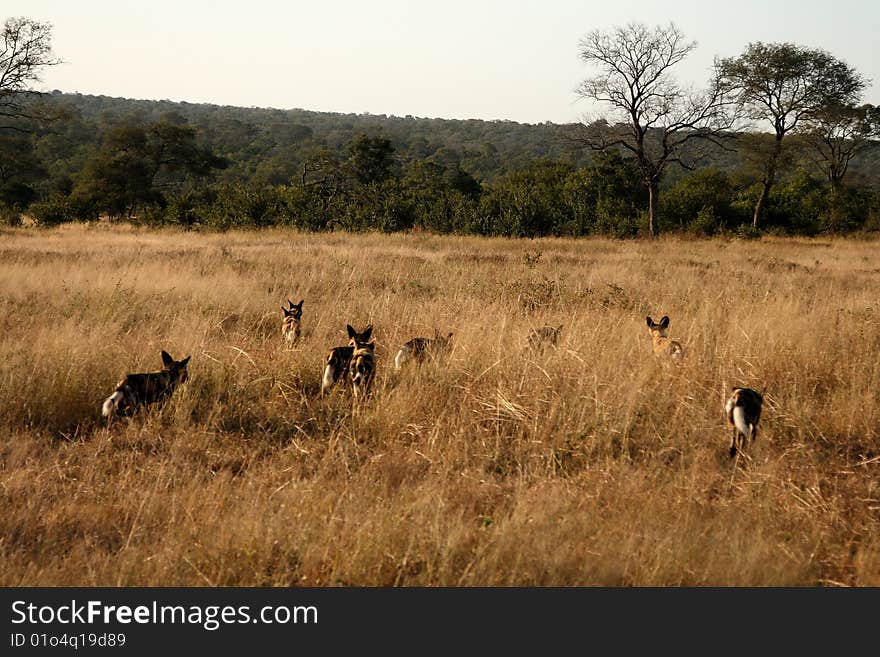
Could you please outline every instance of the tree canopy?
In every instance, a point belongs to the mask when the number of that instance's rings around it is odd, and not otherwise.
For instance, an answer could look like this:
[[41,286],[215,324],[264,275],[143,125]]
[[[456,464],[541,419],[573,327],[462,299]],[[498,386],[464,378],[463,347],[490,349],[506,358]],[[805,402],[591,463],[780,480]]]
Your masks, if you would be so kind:
[[722,59],[718,63],[723,81],[730,87],[745,115],[760,125],[768,123],[772,126],[775,143],[767,158],[761,184],[761,191],[756,201],[753,216],[753,226],[757,227],[766,201],[775,180],[784,137],[829,107],[851,105],[857,101],[865,85],[864,79],[856,70],[824,50],[805,47],[790,43],[766,43],[757,42],[749,45],[745,52],[737,57]]

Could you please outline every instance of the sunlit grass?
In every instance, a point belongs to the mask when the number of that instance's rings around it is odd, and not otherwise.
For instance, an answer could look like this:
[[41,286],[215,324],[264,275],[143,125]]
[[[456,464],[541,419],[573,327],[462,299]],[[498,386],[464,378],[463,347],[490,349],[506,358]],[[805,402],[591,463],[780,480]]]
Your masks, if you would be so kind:
[[[0,243],[0,585],[880,585],[880,306],[880,261],[876,242],[849,240],[684,241],[514,240],[408,235],[316,235],[279,231],[206,234],[68,225],[55,231],[5,230]],[[100,404],[124,373],[159,369],[161,348],[180,358],[191,354],[190,379],[167,404],[106,428],[100,420]],[[321,366],[327,349],[346,342],[345,324],[361,328],[371,322],[377,343],[377,376],[372,397],[355,412],[345,391],[320,398]],[[737,467],[728,458],[723,402],[734,384],[766,391],[759,440]],[[434,328],[455,334],[446,365],[393,372],[395,350],[414,335],[432,336]],[[644,316],[671,316],[670,337],[683,342],[688,356],[679,366],[654,357]],[[280,342],[281,303],[304,298],[302,343],[291,351]],[[559,348],[537,356],[522,350],[531,327],[564,324]]]

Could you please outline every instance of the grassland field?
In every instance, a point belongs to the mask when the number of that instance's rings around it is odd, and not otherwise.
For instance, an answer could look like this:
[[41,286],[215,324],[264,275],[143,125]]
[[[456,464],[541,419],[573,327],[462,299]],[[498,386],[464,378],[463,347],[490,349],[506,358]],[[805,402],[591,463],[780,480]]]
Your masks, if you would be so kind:
[[[101,225],[68,225],[56,229],[14,228],[0,234],[0,585],[384,585],[694,585],[880,586],[880,241],[863,239],[515,240],[408,234],[309,234],[280,230],[212,234]],[[168,402],[106,427],[99,406],[126,372],[158,371],[163,348],[179,359],[190,354],[189,379]],[[345,324],[374,326],[378,370],[372,396],[357,409],[344,389],[320,397],[321,365],[329,347],[346,344]],[[727,456],[730,434],[722,408],[732,386],[748,386],[766,393],[758,439],[736,463]],[[391,360],[404,341],[435,330],[455,333],[449,359],[396,373]],[[645,315],[671,317],[669,336],[683,343],[687,356],[679,365],[653,355]],[[281,304],[304,299],[302,341],[292,350],[280,343]],[[530,328],[563,324],[560,346],[541,355],[522,351]]]

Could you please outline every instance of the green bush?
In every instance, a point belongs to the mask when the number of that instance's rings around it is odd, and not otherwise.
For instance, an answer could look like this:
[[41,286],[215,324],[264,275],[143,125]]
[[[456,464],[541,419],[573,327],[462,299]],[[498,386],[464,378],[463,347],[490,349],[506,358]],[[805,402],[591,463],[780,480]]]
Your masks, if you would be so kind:
[[78,218],[71,205],[69,197],[55,197],[46,201],[33,203],[29,206],[29,212],[33,217],[38,226],[43,227],[53,227],[68,222],[77,220]]
[[761,235],[761,231],[753,227],[751,223],[743,223],[738,226],[735,232],[736,236],[743,239],[759,239]]
[[695,218],[687,224],[687,228],[688,232],[694,235],[701,236],[710,236],[715,234],[719,229],[720,221],[712,206],[706,205],[701,208],[697,213]]
[[22,216],[20,212],[14,209],[0,206],[0,225],[11,227],[16,227],[22,225]]
[[[733,199],[733,189],[731,181],[725,172],[715,169],[705,169],[689,175],[661,194],[660,215],[663,229],[686,228],[691,232],[711,234],[731,222],[735,223],[735,212],[731,206]],[[714,225],[709,226],[708,221],[710,217],[714,219]]]
[[814,177],[809,171],[802,169],[787,179],[777,184],[772,188],[764,221],[766,227],[781,227],[800,234],[814,235],[822,229],[822,217],[828,213],[828,196],[827,189],[823,182]]
[[243,184],[221,184],[216,190],[216,196],[211,204],[200,208],[196,215],[200,224],[218,230],[226,230],[243,227],[265,227],[280,223],[284,215],[282,198],[275,189],[255,189]]
[[630,205],[617,197],[602,198],[597,202],[596,209],[595,229],[597,233],[618,238],[629,238],[636,237],[641,231],[642,226],[647,225],[647,219],[640,213],[634,212]]

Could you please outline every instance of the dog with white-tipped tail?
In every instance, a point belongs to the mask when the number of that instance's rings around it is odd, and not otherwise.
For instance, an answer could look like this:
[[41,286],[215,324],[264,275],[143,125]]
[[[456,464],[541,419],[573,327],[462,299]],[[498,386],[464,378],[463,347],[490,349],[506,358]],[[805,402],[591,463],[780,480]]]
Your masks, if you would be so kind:
[[739,451],[743,451],[745,447],[756,439],[758,423],[760,419],[763,405],[763,394],[749,388],[734,388],[725,406],[725,410],[728,422],[733,427],[733,436],[730,448],[730,457],[734,458]]
[[164,401],[171,397],[178,385],[187,381],[188,377],[187,366],[191,356],[177,362],[170,354],[163,350],[161,354],[163,369],[157,372],[127,374],[118,384],[115,390],[102,404],[102,415],[110,422],[115,416],[130,414],[140,408]]

